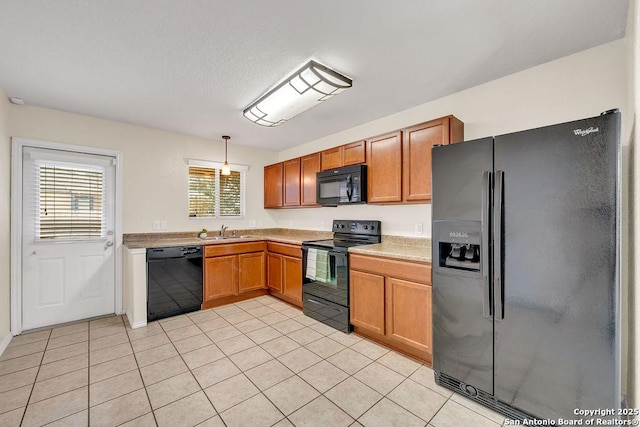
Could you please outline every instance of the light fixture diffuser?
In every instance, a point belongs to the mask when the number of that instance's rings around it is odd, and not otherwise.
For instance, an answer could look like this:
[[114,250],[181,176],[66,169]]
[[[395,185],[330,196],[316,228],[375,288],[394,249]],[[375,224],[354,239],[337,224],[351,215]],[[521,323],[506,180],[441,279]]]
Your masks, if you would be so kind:
[[311,60],[275,87],[249,106],[243,112],[244,116],[255,123],[263,126],[272,127],[277,126],[308,109],[338,94],[352,86],[352,80],[341,74],[323,65]]

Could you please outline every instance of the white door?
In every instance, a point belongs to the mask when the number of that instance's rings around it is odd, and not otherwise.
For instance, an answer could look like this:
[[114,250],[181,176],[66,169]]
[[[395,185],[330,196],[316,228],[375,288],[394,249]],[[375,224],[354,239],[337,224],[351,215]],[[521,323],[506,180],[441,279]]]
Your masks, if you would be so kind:
[[114,157],[24,146],[23,154],[22,231],[22,328],[26,330],[115,312],[115,261],[114,257],[115,175]]

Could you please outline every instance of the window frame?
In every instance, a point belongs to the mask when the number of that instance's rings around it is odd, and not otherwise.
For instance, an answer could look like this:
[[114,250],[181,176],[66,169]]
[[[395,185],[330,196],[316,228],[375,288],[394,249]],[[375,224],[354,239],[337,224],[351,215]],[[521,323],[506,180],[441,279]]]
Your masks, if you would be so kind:
[[[240,173],[240,215],[228,216],[220,216],[220,176],[223,163],[202,160],[188,159],[187,162],[187,214],[189,220],[202,220],[245,219],[246,215],[246,176],[249,169],[249,165],[233,164],[229,163],[231,171]],[[190,192],[189,179],[190,177],[189,168],[194,167],[206,168],[215,170],[215,194],[214,201],[215,207],[213,216],[189,216],[189,203]]]

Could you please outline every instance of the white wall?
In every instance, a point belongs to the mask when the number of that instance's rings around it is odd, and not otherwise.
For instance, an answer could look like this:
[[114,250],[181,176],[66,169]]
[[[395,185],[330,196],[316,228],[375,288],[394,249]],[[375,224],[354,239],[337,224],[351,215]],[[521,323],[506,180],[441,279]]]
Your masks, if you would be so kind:
[[[626,87],[625,48],[624,39],[604,45],[486,83],[452,95],[280,152],[278,158],[284,160],[379,134],[450,114],[454,115],[465,123],[465,139],[469,140],[597,115],[601,112],[613,108],[624,108],[627,102]],[[430,204],[397,206],[355,206],[332,208],[300,209],[272,211],[271,215],[280,226],[299,228],[329,229],[332,220],[341,218],[372,219],[382,220],[383,234],[418,236],[414,233],[415,223],[422,223],[425,229],[422,236],[430,237]],[[629,120],[623,110],[623,132],[627,136],[630,131]]]
[[9,103],[4,90],[0,87],[0,342],[9,335],[10,327],[10,166],[11,162],[10,155],[11,150],[10,137],[8,126]]
[[198,231],[202,228],[217,229],[223,223],[231,228],[248,228],[251,220],[255,220],[257,226],[270,227],[276,225],[263,208],[263,166],[277,161],[275,153],[234,144],[233,133],[229,145],[229,163],[250,165],[246,183],[249,195],[246,199],[247,214],[244,220],[218,220],[188,219],[188,170],[186,159],[190,158],[214,161],[224,161],[224,146],[222,142],[162,131],[55,110],[27,106],[9,105],[9,135],[71,144],[119,150],[123,152],[124,191],[123,210],[123,229],[124,233],[152,232],[153,220],[167,221],[168,229],[162,231]]

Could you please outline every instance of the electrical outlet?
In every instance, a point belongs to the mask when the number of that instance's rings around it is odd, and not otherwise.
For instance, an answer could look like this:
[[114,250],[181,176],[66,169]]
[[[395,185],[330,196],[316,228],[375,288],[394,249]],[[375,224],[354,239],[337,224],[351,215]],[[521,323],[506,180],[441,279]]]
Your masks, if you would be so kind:
[[256,220],[249,220],[249,227],[251,228],[255,228],[257,224]]
[[157,231],[161,229],[161,224],[159,220],[154,220],[152,223],[152,229],[155,231]]
[[257,223],[257,227],[259,228],[263,227],[263,220],[258,220]]
[[324,230],[325,228],[325,221],[321,221],[320,224],[320,230]]
[[161,229],[163,230],[167,230],[168,228],[168,222],[166,220],[162,220],[164,221],[161,221]]
[[421,223],[415,223],[415,234],[422,234],[423,232],[423,224]]

